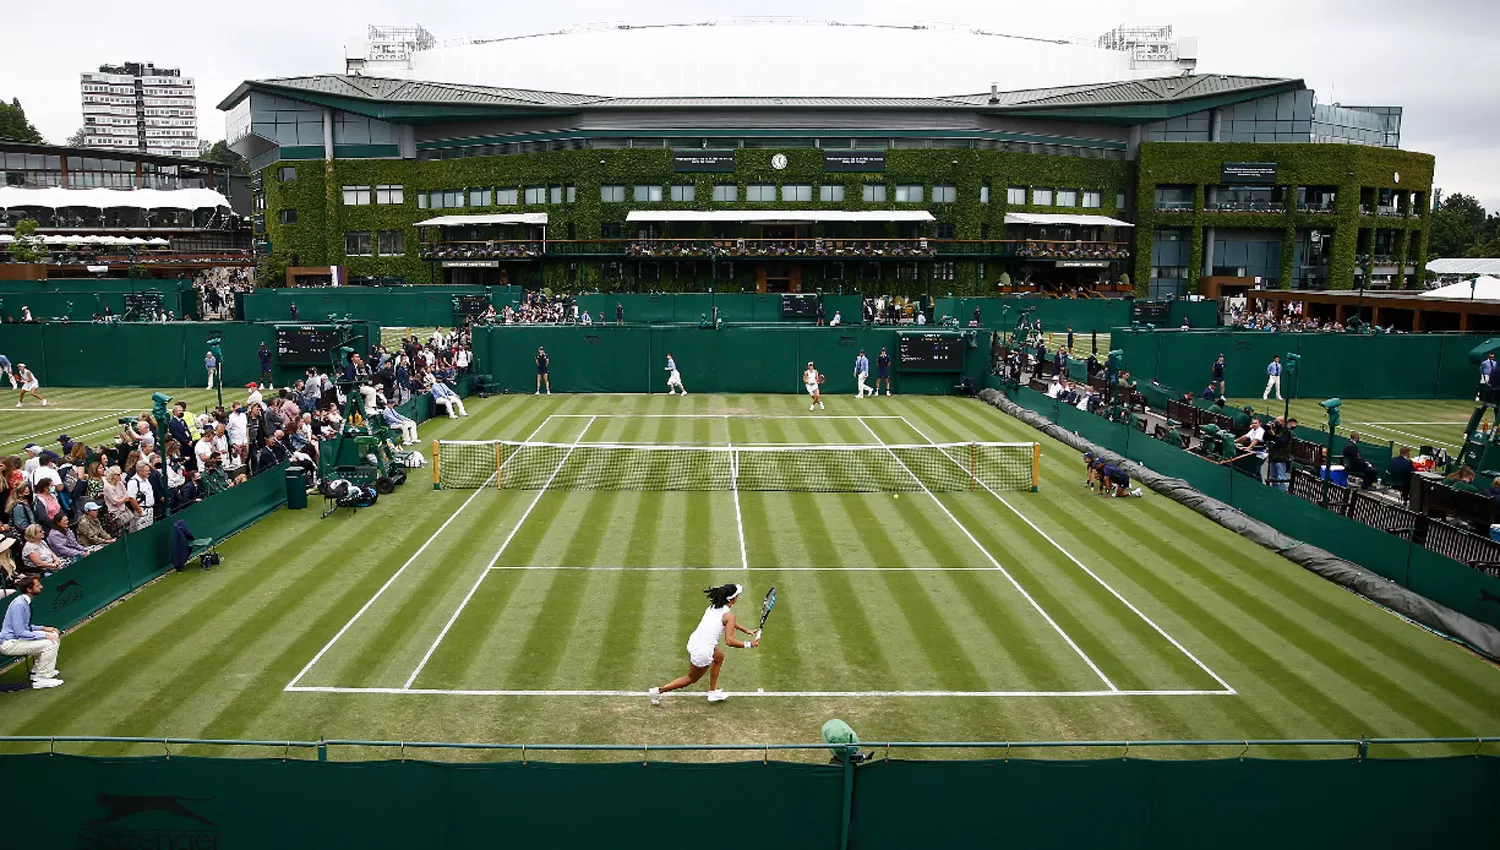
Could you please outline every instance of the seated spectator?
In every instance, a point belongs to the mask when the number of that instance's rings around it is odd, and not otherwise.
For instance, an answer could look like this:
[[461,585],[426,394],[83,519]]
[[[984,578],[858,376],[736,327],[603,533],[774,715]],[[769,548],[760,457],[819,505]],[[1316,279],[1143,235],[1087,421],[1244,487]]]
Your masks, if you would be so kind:
[[1210,383],[1206,388],[1198,397],[1209,402],[1215,401],[1217,397],[1217,392],[1214,384]]
[[65,566],[67,562],[60,557],[45,543],[45,532],[41,525],[33,524],[25,530],[25,544],[22,550],[21,568],[22,572],[49,574]]
[[66,514],[57,496],[53,491],[53,481],[49,478],[40,478],[33,488],[33,496],[32,500],[35,522],[50,530],[59,517]]
[[6,501],[6,517],[10,526],[19,532],[36,523],[35,510],[33,506],[31,486],[23,481],[13,485],[10,489],[10,493]]
[[1373,465],[1363,458],[1358,444],[1360,437],[1359,432],[1350,432],[1348,441],[1343,450],[1342,457],[1345,470],[1351,485],[1355,478],[1359,478],[1362,486],[1367,488],[1374,484],[1378,474]]
[[461,397],[445,383],[439,380],[433,383],[431,389],[435,404],[445,408],[450,419],[468,415]]
[[1401,446],[1397,456],[1392,458],[1388,466],[1386,477],[1387,483],[1393,488],[1399,491],[1404,501],[1408,499],[1415,467],[1410,457],[1411,453],[1410,447]]
[[183,483],[174,490],[172,500],[172,512],[179,512],[191,506],[201,500],[201,496],[198,481],[199,474],[196,468],[188,467],[183,470]]
[[47,533],[46,540],[49,547],[60,557],[69,561],[73,561],[83,557],[90,553],[90,549],[80,544],[70,524],[67,514],[61,514],[52,530]]
[[79,521],[75,536],[81,545],[95,549],[114,542],[114,538],[105,530],[100,517],[101,506],[97,502],[89,501],[83,504],[83,516]]
[[382,414],[385,423],[391,428],[399,430],[402,435],[403,443],[408,446],[417,442],[419,438],[415,421],[399,413],[393,404],[387,401]]
[[1446,476],[1446,480],[1450,482],[1469,484],[1473,482],[1476,476],[1475,470],[1471,467],[1463,465],[1460,469]]

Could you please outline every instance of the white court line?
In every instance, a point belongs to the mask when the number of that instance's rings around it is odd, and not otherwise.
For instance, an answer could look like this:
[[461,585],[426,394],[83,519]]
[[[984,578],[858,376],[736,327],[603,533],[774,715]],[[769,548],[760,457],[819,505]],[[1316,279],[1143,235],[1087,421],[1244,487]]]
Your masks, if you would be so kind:
[[[755,567],[745,566],[745,570],[768,572],[961,572],[969,571],[990,573],[994,568],[925,566],[905,567],[862,567],[848,566],[826,567],[801,566],[787,567]],[[513,570],[518,571],[590,571],[623,572],[696,572],[711,569],[715,567],[658,566],[631,567],[625,566],[567,566],[545,565],[490,566],[491,571]]]
[[1418,435],[1408,432],[1387,427],[1374,423],[1360,423],[1360,427],[1372,427],[1383,431],[1400,435],[1419,441],[1419,445],[1423,444],[1456,448],[1460,446],[1456,443],[1434,439],[1427,436]]
[[[1169,696],[1217,696],[1232,695],[1233,691],[1199,690],[1116,690],[1083,691],[948,691],[940,690],[880,691],[728,691],[733,697],[850,698],[877,697],[963,697],[976,698],[1059,697],[1146,697]],[[285,690],[297,692],[357,694],[545,697],[616,697],[645,698],[648,692],[625,690],[520,690],[400,688],[297,686]],[[669,699],[702,699],[704,691],[663,694]]]
[[[284,689],[288,691],[297,690],[296,683],[311,670],[326,653],[375,603],[417,559],[469,505],[480,493],[485,492],[489,479],[485,483],[476,489],[450,517],[411,556],[313,657]],[[543,429],[550,420],[550,415],[532,433],[528,441]]]
[[[1085,572],[1200,668],[1216,681],[1229,694],[1237,693],[1229,684],[1180,643],[1118,592],[1087,566],[998,493],[976,478],[981,486],[1066,557]],[[910,422],[906,421],[907,426],[929,443],[937,445],[932,439]],[[940,449],[953,463],[963,468],[960,462]]]
[[903,417],[897,415],[871,415],[867,416],[849,415],[829,415],[807,414],[778,415],[737,414],[569,414],[553,414],[553,418],[663,418],[670,419],[674,418],[749,419],[898,419]]
[[[1114,684],[1020,584],[973,535],[921,481],[887,445],[887,450],[892,457],[947,516],[1026,600],[1086,663],[1111,691],[1119,690]],[[886,445],[876,432],[861,417],[860,422],[881,445]]]
[[1447,422],[1443,421],[1389,421],[1373,422],[1357,421],[1349,423],[1352,425],[1394,425],[1417,426],[1457,426],[1468,425],[1467,420]]
[[595,420],[592,416],[552,473],[484,569],[436,638],[429,647],[419,663],[403,685],[403,689],[409,689],[484,580],[490,570],[508,547],[542,497],[547,494],[552,483]]
[[[22,444],[31,439],[53,433],[65,433],[80,426],[108,419],[117,418],[121,414],[131,409],[127,408],[112,411],[113,415],[100,416],[66,425],[48,429],[38,433],[1,442],[0,445],[7,446],[15,444]],[[93,431],[87,432],[88,435],[113,430],[113,426],[99,431]],[[53,408],[48,407],[47,412],[52,412]],[[108,410],[106,409],[88,409],[91,410]]]
[[740,497],[737,484],[738,464],[736,455],[733,451],[732,437],[727,436],[727,424],[729,417],[725,415],[726,425],[726,442],[731,451],[729,452],[731,481],[737,526],[739,545],[743,568],[749,570],[745,535],[740,504]]

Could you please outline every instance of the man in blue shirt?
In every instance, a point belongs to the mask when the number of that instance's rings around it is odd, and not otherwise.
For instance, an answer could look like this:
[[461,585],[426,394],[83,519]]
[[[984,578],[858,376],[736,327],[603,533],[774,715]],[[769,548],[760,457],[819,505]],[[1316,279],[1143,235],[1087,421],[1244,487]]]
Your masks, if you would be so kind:
[[403,443],[408,446],[419,441],[417,425],[415,421],[399,413],[393,404],[387,400],[381,417],[389,427],[398,431],[402,436]]
[[442,381],[438,380],[433,383],[431,390],[435,404],[445,408],[450,419],[468,415],[462,400],[458,393]]
[[857,386],[856,398],[863,398],[875,394],[875,389],[867,386],[870,364],[865,352],[861,350],[857,355],[854,368]]
[[42,582],[39,577],[28,575],[18,580],[16,584],[19,594],[6,610],[0,629],[0,654],[12,656],[36,656],[31,676],[33,689],[52,688],[63,684],[56,663],[60,647],[60,633],[56,628],[32,625],[32,600],[42,591]]
[[1481,389],[1475,400],[1487,400],[1484,389],[1492,385],[1496,379],[1495,373],[1500,366],[1496,361],[1496,356],[1492,351],[1480,365]]
[[1268,381],[1263,396],[1263,400],[1267,399],[1274,388],[1276,395],[1276,400],[1283,400],[1280,391],[1280,387],[1282,368],[1279,356],[1273,356],[1272,361],[1268,365],[1267,369]]

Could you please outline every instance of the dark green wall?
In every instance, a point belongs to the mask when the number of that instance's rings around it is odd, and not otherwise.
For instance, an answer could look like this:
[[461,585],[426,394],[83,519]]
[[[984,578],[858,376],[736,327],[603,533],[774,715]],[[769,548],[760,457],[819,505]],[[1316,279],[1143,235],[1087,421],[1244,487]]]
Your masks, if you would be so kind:
[[87,322],[107,304],[116,316],[123,316],[125,309],[125,294],[154,291],[161,295],[163,309],[172,311],[178,317],[195,316],[197,308],[196,296],[190,279],[139,279],[63,279],[0,281],[0,321],[20,320],[23,307],[30,307],[34,318],[41,320],[62,317]]
[[259,289],[243,295],[241,316],[248,321],[290,322],[290,305],[296,304],[300,323],[327,322],[330,315],[377,323],[383,326],[429,327],[454,325],[452,298],[457,295],[488,295],[497,310],[520,299],[523,295],[519,287],[329,287],[282,289]]

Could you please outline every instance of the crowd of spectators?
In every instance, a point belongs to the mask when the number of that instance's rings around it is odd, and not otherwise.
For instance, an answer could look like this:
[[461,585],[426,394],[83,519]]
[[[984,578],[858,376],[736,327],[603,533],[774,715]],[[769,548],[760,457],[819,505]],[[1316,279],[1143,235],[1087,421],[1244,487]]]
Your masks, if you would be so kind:
[[1125,243],[1086,242],[1074,241],[1068,242],[1038,241],[1027,240],[1019,245],[1015,252],[1017,257],[1104,259],[1125,259],[1129,257],[1130,247]]
[[492,304],[475,320],[475,324],[498,325],[525,324],[556,324],[567,323],[592,324],[594,319],[581,309],[571,294],[553,295],[538,291],[528,291],[518,306],[507,305],[497,312]]
[[422,259],[442,260],[465,259],[500,259],[540,257],[543,253],[543,243],[539,241],[524,240],[520,241],[495,241],[464,243],[441,243],[424,245],[422,249]]
[[202,320],[234,320],[235,293],[248,292],[254,288],[254,272],[253,268],[223,266],[204,269],[193,277],[193,284],[198,300],[198,314]]
[[[1346,323],[1286,312],[1279,319],[1269,311],[1259,311],[1231,309],[1227,323],[1235,329],[1312,333],[1316,332],[1337,333],[1359,332],[1366,329],[1366,325],[1356,322]],[[1383,327],[1371,325],[1367,328],[1374,333],[1404,333],[1393,326]]]
[[628,256],[646,258],[766,257],[805,256],[865,258],[870,257],[929,257],[935,254],[934,244],[926,239],[854,239],[815,237],[800,239],[649,239],[632,241],[627,248]]

